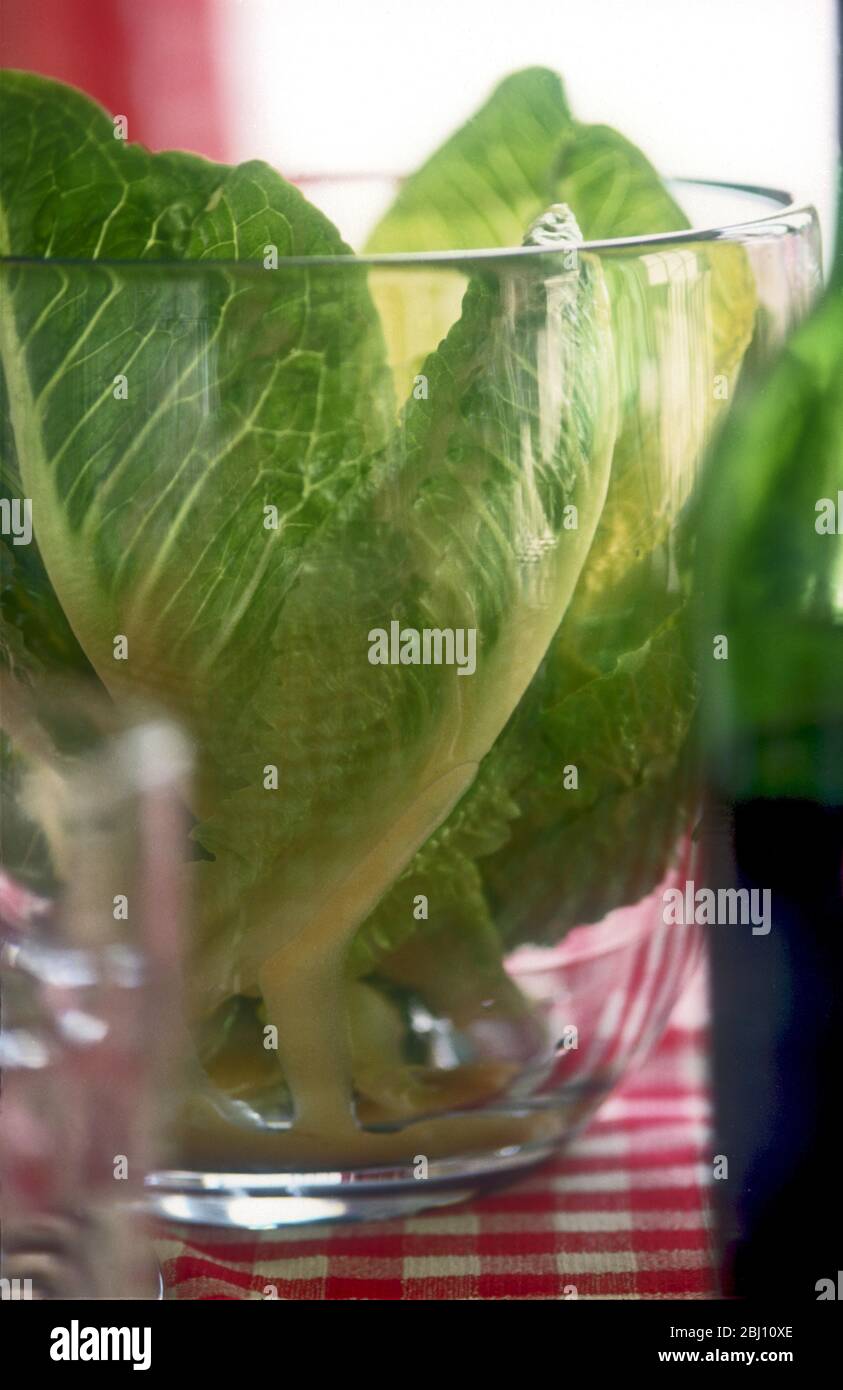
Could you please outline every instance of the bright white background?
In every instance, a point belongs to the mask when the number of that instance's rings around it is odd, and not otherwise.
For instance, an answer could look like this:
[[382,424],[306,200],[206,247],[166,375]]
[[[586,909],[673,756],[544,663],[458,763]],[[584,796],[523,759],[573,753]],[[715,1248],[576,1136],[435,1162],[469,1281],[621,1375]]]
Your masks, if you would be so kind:
[[615,124],[640,145],[662,172],[780,186],[815,202],[821,213],[827,248],[832,236],[835,175],[835,21],[833,0],[416,0],[215,0],[231,159],[267,158],[289,176],[307,172],[399,172],[411,169],[478,106],[499,77],[526,64],[545,64],[561,72],[574,110],[580,118]]

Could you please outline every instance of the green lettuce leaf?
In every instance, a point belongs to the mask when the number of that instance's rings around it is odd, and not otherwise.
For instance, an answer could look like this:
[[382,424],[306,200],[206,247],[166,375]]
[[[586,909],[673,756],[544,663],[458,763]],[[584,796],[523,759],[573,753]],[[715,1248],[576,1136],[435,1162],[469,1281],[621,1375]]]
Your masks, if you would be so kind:
[[554,196],[574,208],[586,240],[598,240],[650,235],[682,230],[689,226],[686,217],[643,152],[616,130],[608,126],[573,122],[564,133],[554,154],[552,185]]
[[[554,154],[571,118],[562,83],[554,72],[537,66],[506,77],[472,118],[444,142],[417,171],[404,180],[394,202],[371,233],[364,249],[370,254],[440,250],[444,251],[520,245],[527,227],[555,198],[552,175]],[[384,328],[390,362],[400,395],[408,395],[425,357],[435,348],[458,318],[467,280],[455,265],[450,274],[415,265],[405,271],[372,272],[371,287]]]
[[[486,963],[478,975],[478,1000],[494,969],[493,923],[499,928],[498,952],[521,941],[556,941],[567,929],[644,896],[663,876],[692,813],[694,788],[688,742],[697,697],[688,641],[687,550],[676,543],[676,530],[694,484],[699,458],[720,406],[709,387],[718,372],[725,374],[729,395],[753,328],[756,296],[751,271],[740,246],[689,247],[686,257],[687,295],[678,297],[675,268],[659,275],[657,250],[646,264],[635,256],[603,264],[611,306],[620,420],[605,506],[577,587],[539,674],[463,800],[357,935],[351,968],[389,971],[389,952],[413,937],[437,931],[438,960],[424,964],[414,982],[429,998],[447,973],[448,943],[472,937],[487,944]],[[642,152],[616,131],[564,119],[546,172],[533,180],[570,204],[587,239],[601,239],[683,230],[688,220]],[[692,362],[706,385],[676,376],[689,338],[712,345],[710,358]],[[425,184],[450,183],[454,151],[448,143],[425,165]],[[412,244],[409,208],[402,218],[384,220],[394,240]],[[407,906],[419,892],[430,899],[430,917],[417,922]],[[509,90],[529,104],[533,73],[523,73]],[[579,789],[565,788],[562,769],[570,763],[578,767]],[[455,246],[463,233],[455,221],[441,236]],[[494,158],[494,140],[489,155],[474,151],[481,173]],[[480,843],[471,827],[488,824],[489,840]],[[690,423],[685,418],[690,399],[701,407]],[[482,202],[476,180],[465,188]],[[452,889],[456,880],[466,885],[463,897]],[[473,138],[483,135],[479,112]]]
[[[314,545],[351,490],[362,491],[373,460],[383,454],[394,411],[380,327],[361,269],[284,267],[284,259],[347,251],[332,225],[268,167],[254,162],[232,170],[185,155],[157,155],[115,139],[109,116],[79,92],[28,74],[4,73],[0,79],[0,252],[49,259],[6,264],[0,334],[4,387],[3,470],[10,489],[32,499],[36,546],[2,577],[10,631],[22,632],[19,612],[41,595],[58,594],[65,621],[55,623],[57,604],[46,605],[37,633],[25,633],[28,650],[73,632],[73,660],[82,649],[112,694],[147,694],[177,713],[193,732],[201,755],[195,812],[209,826],[223,799],[261,780],[264,763],[284,760],[261,713],[282,677],[284,658],[273,643],[278,616]],[[215,864],[221,902],[264,872],[277,851],[277,836],[265,830],[242,860]],[[255,260],[254,268],[193,270],[185,261]],[[267,245],[277,248],[278,273],[261,265]],[[114,638],[127,638],[128,661],[114,660]],[[264,796],[263,822],[271,821],[276,807]],[[267,508],[275,509],[275,528],[265,528]],[[148,271],[122,259],[156,262]],[[307,718],[306,699],[296,717],[299,728]]]
[[[13,73],[0,83],[0,115],[10,133],[0,166],[0,247],[8,254],[47,254],[53,261],[9,266],[0,335],[10,428],[44,566],[79,644],[113,696],[147,694],[177,713],[194,735],[199,756],[195,836],[207,858],[196,864],[200,909],[194,976],[201,1007],[259,989],[287,1033],[299,973],[286,967],[303,942],[309,968],[345,940],[463,793],[530,682],[572,595],[604,503],[615,418],[607,303],[599,265],[584,256],[572,269],[537,256],[514,283],[491,269],[472,282],[460,321],[427,366],[429,397],[408,402],[397,431],[381,332],[362,266],[286,264],[285,258],[346,250],[328,221],[266,165],[222,168],[188,156],[156,155],[116,140],[108,117],[78,93]],[[476,631],[477,671],[464,679],[453,666],[371,665],[367,638],[391,625]],[[541,353],[553,347],[561,377],[545,400]],[[278,273],[259,264],[269,243],[279,251]],[[154,276],[121,258],[156,261]],[[114,659],[116,637],[128,643],[128,660]],[[278,525],[267,530],[263,514],[274,506]]]
[[415,172],[404,181],[395,201],[370,235],[365,248],[368,253],[471,249],[520,245],[526,229],[554,199],[553,159],[571,117],[561,80],[552,70],[536,67],[511,74],[496,87],[486,103]]
[[[318,901],[332,902],[331,918],[347,913],[356,927],[463,792],[527,687],[574,589],[603,505],[613,435],[614,405],[607,309],[598,266],[585,260],[570,271],[537,257],[515,287],[492,269],[473,278],[460,320],[425,367],[429,395],[409,401],[381,467],[326,534],[304,584],[292,593],[278,621],[276,643],[286,662],[286,679],[273,685],[270,706],[251,700],[247,717],[262,716],[286,737],[285,802],[271,825],[275,836],[290,804],[292,821],[276,875],[257,890],[288,906],[293,922],[305,921]],[[419,631],[432,626],[477,631],[477,671],[466,679],[437,666],[370,666],[361,635],[394,623]],[[246,788],[216,816],[202,842],[217,855],[222,841],[245,857],[254,834],[266,820],[264,795]],[[279,934],[278,922],[240,893],[243,933],[242,980],[247,981]],[[550,419],[542,392],[540,329],[555,336],[562,369]],[[303,795],[288,793],[300,748],[303,774],[316,799],[302,822]],[[308,731],[291,744],[289,734],[304,718]],[[219,953],[230,952],[230,926],[226,926]],[[356,948],[364,960],[379,952],[362,944]],[[330,650],[332,675],[325,681],[325,650]],[[356,693],[355,701],[337,699],[338,690]],[[326,857],[325,842],[337,848],[333,863]],[[266,918],[265,938],[253,922]],[[576,508],[577,527],[565,525]]]

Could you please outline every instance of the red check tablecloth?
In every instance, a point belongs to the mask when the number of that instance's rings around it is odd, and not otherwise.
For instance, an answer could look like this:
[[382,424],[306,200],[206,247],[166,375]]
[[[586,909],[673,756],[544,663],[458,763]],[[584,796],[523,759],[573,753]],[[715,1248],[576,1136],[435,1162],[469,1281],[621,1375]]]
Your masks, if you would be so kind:
[[553,1162],[511,1186],[475,1202],[398,1221],[358,1225],[297,1227],[269,1240],[244,1238],[222,1246],[193,1239],[188,1244],[165,1236],[157,1243],[169,1299],[263,1299],[267,1284],[275,1285],[279,1299],[504,1299],[565,1298],[575,1285],[577,1298],[706,1298],[715,1294],[709,1188],[711,1174],[710,1109],[707,1083],[705,982],[700,971],[687,990],[654,1057],[606,1102],[583,1135]]

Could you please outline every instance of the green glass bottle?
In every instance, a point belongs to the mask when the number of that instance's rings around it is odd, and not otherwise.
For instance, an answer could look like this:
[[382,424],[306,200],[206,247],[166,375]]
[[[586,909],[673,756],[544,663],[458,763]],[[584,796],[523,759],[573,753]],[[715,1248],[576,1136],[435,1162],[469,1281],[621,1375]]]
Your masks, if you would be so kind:
[[843,801],[843,237],[839,232],[832,280],[821,303],[792,337],[772,372],[747,400],[737,402],[707,475],[698,544],[702,565],[707,637],[728,639],[728,657],[710,663],[703,713],[705,737],[717,782],[736,797],[819,797],[827,802]]
[[701,722],[710,794],[707,845],[709,885],[770,893],[767,931],[720,923],[712,929],[713,1044],[719,1210],[725,1292],[742,1297],[830,1298],[843,1257],[839,1194],[839,1064],[843,1039],[843,407],[843,195],[834,264],[827,290],[808,319],[794,332],[769,375],[736,403],[704,476],[697,533],[701,605],[700,646],[703,683]]

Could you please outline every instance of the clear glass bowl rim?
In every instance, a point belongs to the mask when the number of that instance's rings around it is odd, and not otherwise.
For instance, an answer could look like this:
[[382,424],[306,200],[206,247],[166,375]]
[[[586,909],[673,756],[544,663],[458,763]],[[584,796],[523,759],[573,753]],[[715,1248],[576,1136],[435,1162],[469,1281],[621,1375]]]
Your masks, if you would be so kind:
[[[755,197],[775,205],[772,209],[753,217],[733,223],[631,237],[586,241],[579,244],[579,250],[598,253],[656,250],[706,241],[755,239],[762,231],[774,238],[792,234],[818,222],[816,211],[810,202],[797,202],[785,191],[752,184],[709,179],[677,178],[664,181],[670,187],[706,188]],[[542,257],[552,260],[568,255],[571,248],[520,247],[367,254],[280,257],[278,269],[310,268],[320,266],[351,268],[384,267],[452,267],[463,271],[476,264],[507,266]],[[104,268],[149,270],[155,268],[188,274],[221,269],[243,274],[250,270],[265,273],[261,261],[80,258],[49,258],[9,255],[0,257],[0,267],[23,268],[35,266]],[[337,184],[386,176],[347,174],[331,178]],[[327,179],[328,175],[298,175],[296,186]]]

